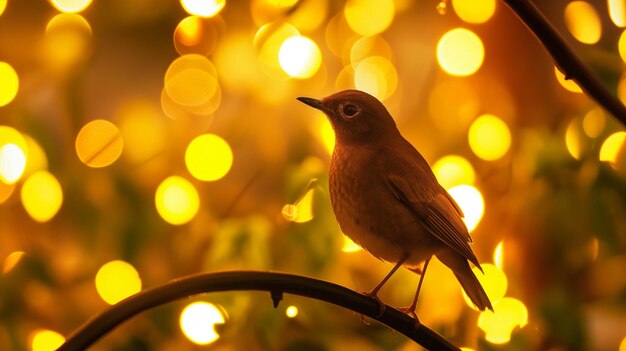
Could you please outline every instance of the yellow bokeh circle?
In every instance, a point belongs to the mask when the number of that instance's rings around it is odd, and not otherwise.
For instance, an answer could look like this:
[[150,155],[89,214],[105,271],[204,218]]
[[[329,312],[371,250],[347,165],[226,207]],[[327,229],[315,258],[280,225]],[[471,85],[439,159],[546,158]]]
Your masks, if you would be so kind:
[[137,271],[131,264],[124,261],[118,260],[114,260],[103,265],[98,271],[95,278],[95,283],[97,291],[101,298],[110,305],[112,305],[124,299],[141,291],[142,282]]
[[287,38],[281,45],[278,53],[278,57],[281,68],[291,77],[302,79],[310,78],[318,71],[321,64],[321,51],[314,41],[306,37],[297,35]]
[[185,11],[191,15],[195,15],[203,17],[212,17],[218,14],[223,8],[225,6],[226,0],[180,0],[181,4]]
[[187,148],[185,155],[185,161],[187,168],[194,178],[204,181],[214,181],[219,179],[226,175],[232,166],[233,160],[233,154],[229,145],[225,140],[218,136],[213,134],[204,134],[193,139]]
[[589,3],[585,1],[570,1],[566,7],[564,13],[565,24],[572,35],[579,41],[586,44],[594,44],[599,41],[602,33],[602,24],[595,8]]
[[63,192],[60,184],[57,179],[53,175],[46,171],[39,171],[34,173],[26,179],[22,186],[21,193],[21,201],[27,213],[37,222],[46,222],[53,218],[59,210],[63,202]]
[[65,339],[62,335],[57,332],[50,330],[43,329],[39,329],[32,332],[29,337],[30,341],[30,347],[32,351],[53,351],[60,347],[65,341]]
[[65,13],[77,13],[82,11],[86,9],[92,2],[92,0],[49,0],[54,7],[58,10]]
[[489,114],[484,114],[476,119],[469,128],[468,137],[469,144],[473,152],[479,157],[484,160],[491,161],[499,159],[505,155],[509,149],[511,144],[511,133],[506,123],[496,116]]
[[[493,264],[488,263],[481,264],[484,274],[476,267],[472,269],[486,293],[489,299],[492,303],[504,297],[508,287],[508,279],[503,271]],[[463,290],[463,296],[465,301],[470,307],[475,308],[475,307],[471,300]]]
[[574,80],[570,79],[566,79],[564,74],[555,66],[554,69],[555,75],[560,85],[567,90],[574,93],[582,93],[582,89],[580,87]]
[[21,148],[18,145],[11,143],[3,145],[0,144],[0,180],[8,184],[12,184],[18,181],[21,177],[25,169],[27,160],[26,155],[26,151]]
[[436,161],[433,167],[433,171],[439,182],[446,190],[461,184],[473,184],[475,180],[475,172],[473,167],[467,159],[457,155],[447,155]]
[[397,71],[391,62],[383,57],[377,56],[373,56],[361,60],[356,66],[354,73],[354,85],[359,90],[367,92],[381,100],[384,100],[391,96],[396,90],[398,79]]
[[483,23],[489,20],[494,14],[496,6],[496,0],[452,0],[452,5],[457,15],[464,21],[468,23]]
[[88,166],[97,168],[108,166],[118,159],[123,149],[123,141],[119,129],[112,123],[106,120],[93,120],[85,125],[77,135],[75,145],[77,154],[80,160]]
[[0,107],[8,104],[14,99],[17,94],[19,87],[19,78],[16,72],[11,65],[5,62],[0,62]]
[[155,202],[156,208],[160,216],[167,222],[174,225],[180,225],[189,222],[197,213],[199,208],[200,202],[198,193],[194,186],[187,180],[178,176],[170,176],[163,181],[157,188],[155,196]]
[[490,342],[496,344],[504,344],[510,341],[513,330],[517,327],[524,327],[528,322],[528,312],[527,308],[522,301],[510,297],[506,297],[493,302],[494,313],[488,310],[481,312],[478,321],[478,327],[485,332],[485,339]]
[[194,302],[185,307],[180,316],[179,322],[181,329],[186,337],[195,344],[204,345],[212,343],[218,339],[219,335],[215,330],[215,324],[224,324],[226,320],[220,309],[212,304],[204,302]]
[[462,184],[453,187],[448,190],[449,193],[461,208],[464,215],[463,220],[469,232],[473,231],[481,220],[484,214],[484,210],[485,206],[483,197],[479,190],[474,187],[469,185]]
[[369,36],[378,34],[386,30],[392,24],[395,14],[395,8],[394,1],[382,0],[348,0],[345,5],[344,12],[345,18],[348,24],[353,31],[362,36]]
[[437,45],[437,59],[440,66],[446,73],[455,76],[467,76],[476,72],[482,65],[484,58],[484,47],[480,38],[473,32],[464,28],[456,28],[449,31],[442,36]]

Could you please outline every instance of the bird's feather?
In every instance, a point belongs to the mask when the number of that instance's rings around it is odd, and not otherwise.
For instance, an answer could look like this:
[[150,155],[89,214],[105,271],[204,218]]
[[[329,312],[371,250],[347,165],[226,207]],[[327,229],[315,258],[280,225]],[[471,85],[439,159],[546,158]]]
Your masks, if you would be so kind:
[[396,198],[414,214],[422,223],[427,230],[431,234],[465,258],[480,268],[478,260],[472,251],[469,245],[471,239],[461,217],[462,213],[455,202],[449,196],[442,187],[439,191],[422,194],[418,193],[416,187],[411,184],[408,179],[392,174],[387,174],[387,183],[390,190]]

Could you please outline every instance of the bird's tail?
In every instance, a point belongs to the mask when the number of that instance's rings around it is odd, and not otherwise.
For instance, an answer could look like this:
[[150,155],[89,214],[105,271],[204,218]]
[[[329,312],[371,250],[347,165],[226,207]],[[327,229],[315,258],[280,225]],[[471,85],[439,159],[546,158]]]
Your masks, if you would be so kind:
[[489,299],[477,278],[471,269],[467,260],[456,252],[450,249],[451,250],[445,250],[438,254],[437,255],[438,259],[452,270],[466,293],[477,308],[482,311],[486,309],[494,310]]

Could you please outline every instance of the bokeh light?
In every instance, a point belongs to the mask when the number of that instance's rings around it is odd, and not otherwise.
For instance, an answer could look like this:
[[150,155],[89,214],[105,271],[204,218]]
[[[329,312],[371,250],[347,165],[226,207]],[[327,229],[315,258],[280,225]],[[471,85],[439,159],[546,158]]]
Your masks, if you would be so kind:
[[3,82],[0,85],[0,107],[8,104],[14,99],[18,92],[19,88],[19,78],[16,72],[11,65],[6,62],[0,61],[0,82]]
[[197,179],[205,181],[214,181],[220,179],[226,175],[232,166],[233,160],[233,153],[228,143],[220,137],[214,134],[203,134],[193,139],[188,146],[185,155],[185,163],[191,175]]
[[29,176],[24,182],[21,189],[21,202],[27,213],[37,222],[47,222],[55,216],[61,207],[63,202],[63,192],[60,184],[54,175],[46,171],[39,171]]
[[195,15],[203,17],[212,17],[216,15],[225,7],[226,0],[180,0],[181,4],[185,11],[191,15]]
[[69,13],[77,13],[85,10],[91,4],[92,0],[49,0],[52,5],[58,10],[62,12]]
[[62,13],[53,17],[47,24],[42,47],[42,54],[43,64],[47,67],[54,73],[61,75],[69,74],[74,70],[78,68],[77,66],[85,62],[90,53],[92,32],[91,27],[85,18],[78,14],[70,13]]
[[362,248],[347,236],[343,234],[342,234],[344,239],[341,251],[348,253],[351,253],[356,252],[362,250]]
[[571,156],[575,159],[580,160],[582,155],[584,145],[583,144],[582,136],[582,132],[579,127],[578,119],[573,119],[568,125],[565,132],[565,144],[568,151]]
[[591,138],[595,138],[601,135],[604,130],[606,123],[606,118],[604,113],[602,109],[598,108],[594,108],[589,111],[584,117],[583,122],[583,130],[586,135]]
[[626,351],[626,335],[622,340],[619,346],[619,351]]
[[496,344],[503,344],[509,342],[511,338],[511,334],[516,327],[523,328],[528,322],[528,312],[526,306],[519,300],[510,297],[506,297],[493,302],[494,312],[487,310],[481,313],[478,320],[478,325],[485,333],[485,339],[490,342]]
[[281,65],[279,58],[279,53],[283,44],[287,39],[300,36],[300,32],[293,26],[287,23],[268,23],[260,28],[256,33],[254,39],[254,46],[257,50],[259,62],[262,70],[271,77],[278,78],[284,78],[288,77]]
[[373,36],[363,37],[356,40],[350,49],[350,63],[356,67],[359,63],[361,61],[370,57],[378,56],[391,61],[392,57],[392,50],[390,45],[381,35],[375,35]]
[[1,16],[6,8],[8,0],[0,0],[0,16]]
[[354,84],[357,89],[368,93],[376,97],[380,100],[384,100],[391,96],[395,91],[397,86],[398,76],[395,68],[391,62],[383,57],[377,56],[373,56],[361,60],[357,65],[354,72]]
[[188,54],[179,57],[171,63],[166,72],[164,79],[164,88],[161,101],[164,112],[172,119],[177,119],[192,116],[207,116],[213,113],[220,105],[222,93],[221,88],[217,79],[217,70],[211,61],[207,58],[198,54]]
[[566,79],[564,74],[555,66],[554,69],[555,75],[560,85],[567,90],[574,93],[582,93],[582,89],[580,87],[574,80],[570,79]]
[[300,199],[293,204],[288,204],[283,207],[282,212],[283,216],[286,220],[298,223],[304,223],[309,221],[313,219],[314,215],[313,210],[313,203],[314,189],[309,189]]
[[475,180],[475,172],[473,167],[467,159],[457,155],[448,155],[441,158],[435,162],[432,169],[439,182],[445,189],[449,189],[455,186],[463,184],[473,184]]
[[51,330],[43,329],[39,329],[32,332],[29,337],[30,341],[30,351],[53,351],[60,347],[65,341],[65,338],[59,333]]
[[25,252],[23,251],[14,251],[9,254],[5,259],[3,263],[2,271],[3,275],[9,272],[21,261],[25,254]]
[[600,161],[607,162],[613,165],[617,163],[620,158],[626,138],[626,132],[615,132],[606,138],[602,145],[600,149],[599,157]]
[[106,120],[99,119],[90,122],[81,128],[76,138],[75,146],[78,157],[85,165],[96,168],[108,166],[117,160],[121,154],[123,149],[123,142],[121,134],[116,125]]
[[206,345],[214,342],[220,337],[215,330],[215,324],[224,324],[226,321],[221,310],[212,304],[204,302],[194,302],[185,307],[180,316],[180,327],[186,337],[195,344]]
[[22,175],[25,169],[27,160],[25,151],[15,144],[9,143],[8,144],[0,145],[0,180],[8,184],[12,184],[18,181]]
[[140,100],[135,100],[129,102],[122,106],[116,115],[119,122],[119,129],[124,144],[123,155],[129,159],[133,164],[141,164],[166,151],[166,143],[168,132],[166,122],[163,118],[163,115],[156,105],[148,101]]
[[115,260],[107,263],[100,267],[95,278],[95,286],[100,297],[107,303],[112,305],[124,299],[141,291],[142,283],[138,272],[132,265],[127,262],[119,260]]
[[472,186],[468,185],[459,185],[447,190],[461,208],[464,214],[464,222],[470,232],[474,230],[482,218],[484,211],[484,202],[483,197],[479,190]]
[[571,34],[579,41],[586,44],[594,44],[599,41],[602,33],[602,25],[599,17],[594,7],[589,3],[585,1],[573,1],[568,3],[565,9],[564,16],[566,25]]
[[468,23],[483,23],[489,20],[494,14],[496,6],[496,0],[452,0],[452,5],[457,15],[464,21]]
[[174,225],[180,225],[189,222],[198,212],[200,201],[198,193],[195,187],[187,180],[178,176],[170,176],[163,181],[158,187],[155,196],[155,202],[156,208],[160,216],[167,222]]
[[468,139],[470,147],[475,154],[480,158],[484,160],[491,161],[497,160],[503,157],[507,152],[511,145],[511,133],[506,123],[496,116],[489,114],[485,114],[478,117],[471,125],[468,132]]
[[[484,274],[476,267],[472,268],[473,272],[476,276],[491,302],[497,301],[505,296],[508,286],[508,281],[506,275],[501,269],[494,265],[489,263],[481,263]],[[463,297],[468,306],[475,308],[475,307],[471,300],[463,290]]]
[[607,3],[610,17],[614,24],[618,27],[626,27],[626,2],[623,0],[607,0]]
[[484,59],[484,48],[481,40],[475,33],[468,29],[462,28],[455,28],[445,33],[440,39],[437,45],[437,59],[440,67],[447,73],[454,76],[467,76],[473,74],[481,67]]
[[295,306],[291,305],[287,307],[287,308],[285,311],[286,316],[289,318],[295,318],[298,314],[298,308]]
[[321,53],[316,43],[312,40],[303,36],[294,36],[286,39],[280,47],[278,55],[280,66],[289,76],[296,78],[304,79],[309,78],[317,72],[321,64]]
[[114,305],[128,297],[141,291],[141,280],[137,271],[130,263],[124,261],[117,260],[106,263],[99,268],[96,274],[95,282],[98,293],[103,300],[110,305]]
[[22,134],[24,140],[26,145],[27,155],[25,168],[22,177],[30,175],[38,171],[44,170],[48,170],[48,159],[46,154],[44,150],[40,144],[34,139],[28,135]]
[[345,5],[344,12],[346,20],[352,30],[362,36],[369,36],[378,34],[386,30],[391,24],[394,18],[395,10],[394,1],[380,0],[348,0]]
[[[213,72],[216,70],[206,70],[199,68],[190,67],[173,74],[173,69],[168,69],[168,73],[172,76],[166,78],[165,88],[168,94],[174,101],[180,105],[190,107],[202,106],[208,102],[216,93],[219,86],[216,78]],[[212,64],[208,67],[213,67]]]
[[498,269],[503,270],[504,262],[504,241],[500,241],[494,250],[493,259],[495,265]]
[[198,54],[207,56],[213,52],[217,44],[218,34],[218,30],[213,22],[202,17],[198,16],[188,16],[179,22],[174,32],[174,44],[177,51],[180,55],[191,54]]

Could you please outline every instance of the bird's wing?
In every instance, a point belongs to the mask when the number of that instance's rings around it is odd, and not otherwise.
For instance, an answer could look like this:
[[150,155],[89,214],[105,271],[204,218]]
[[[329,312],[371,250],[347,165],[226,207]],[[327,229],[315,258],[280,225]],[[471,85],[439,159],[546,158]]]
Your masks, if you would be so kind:
[[397,175],[389,174],[387,177],[387,183],[394,196],[417,217],[431,234],[453,249],[465,258],[480,268],[478,260],[469,245],[471,239],[465,225],[462,220],[462,211],[447,192],[442,188],[438,188],[439,191],[421,192],[408,180]]

